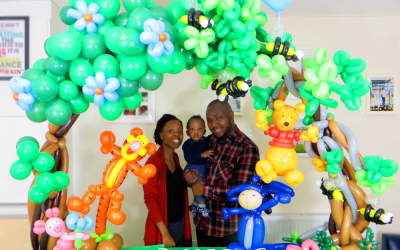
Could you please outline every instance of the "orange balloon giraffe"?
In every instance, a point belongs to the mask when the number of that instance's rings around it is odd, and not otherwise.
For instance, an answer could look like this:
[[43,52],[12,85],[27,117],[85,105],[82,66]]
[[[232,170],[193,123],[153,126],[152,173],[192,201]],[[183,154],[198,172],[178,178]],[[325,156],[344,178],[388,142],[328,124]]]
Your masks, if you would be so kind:
[[87,192],[83,195],[82,199],[75,196],[70,198],[67,204],[68,208],[73,211],[79,212],[81,217],[89,213],[90,207],[98,195],[100,198],[96,219],[96,234],[100,235],[105,233],[107,220],[116,225],[121,225],[126,220],[126,215],[120,211],[124,195],[119,192],[118,189],[124,181],[129,171],[138,177],[138,182],[143,185],[147,183],[148,179],[153,177],[156,173],[156,169],[154,165],[148,164],[143,167],[137,162],[141,160],[147,155],[153,155],[156,151],[156,145],[153,143],[149,143],[148,139],[143,135],[143,131],[139,128],[134,128],[126,139],[122,148],[115,144],[115,137],[113,133],[109,131],[102,132],[100,136],[101,150],[103,154],[111,153],[114,157],[107,165],[104,171],[102,179],[102,184],[96,185],[90,185]]

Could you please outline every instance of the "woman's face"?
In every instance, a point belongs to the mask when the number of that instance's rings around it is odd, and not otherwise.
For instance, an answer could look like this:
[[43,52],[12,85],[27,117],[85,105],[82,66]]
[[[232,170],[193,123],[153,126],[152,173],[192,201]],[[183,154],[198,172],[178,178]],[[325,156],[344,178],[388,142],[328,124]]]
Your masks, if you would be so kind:
[[164,147],[166,146],[175,149],[179,148],[182,143],[183,139],[183,128],[181,124],[178,120],[169,120],[165,125],[161,133],[160,132],[160,136],[162,139],[162,146]]

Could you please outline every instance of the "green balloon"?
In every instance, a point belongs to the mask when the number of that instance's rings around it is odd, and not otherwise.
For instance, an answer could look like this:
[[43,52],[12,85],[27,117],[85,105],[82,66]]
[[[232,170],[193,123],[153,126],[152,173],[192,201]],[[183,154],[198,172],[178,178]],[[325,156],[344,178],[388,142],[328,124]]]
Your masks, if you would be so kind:
[[133,95],[137,93],[139,88],[139,81],[137,80],[129,80],[125,78],[122,74],[118,74],[117,78],[120,82],[120,88],[116,90],[120,97],[128,97]]
[[35,142],[29,141],[25,141],[18,145],[17,150],[17,154],[20,159],[24,161],[29,162],[35,159],[38,155],[39,151],[39,147]]
[[45,53],[46,53],[48,57],[51,57],[56,55],[54,50],[53,47],[53,42],[54,36],[52,36],[50,37],[46,40],[44,45]]
[[[78,97],[68,102],[70,106],[72,113],[76,114],[80,114],[86,112],[88,109],[90,104],[89,103],[85,98],[84,94],[81,92],[80,91]],[[94,98],[94,94],[92,97]]]
[[174,27],[170,22],[166,21],[164,21],[165,27],[165,31],[170,34],[170,40],[173,44],[176,39],[176,35]]
[[141,33],[141,32],[145,31],[143,29],[143,25],[146,20],[152,18],[154,18],[154,16],[150,10],[146,8],[142,7],[138,7],[140,8],[136,8],[130,15],[127,27],[133,29],[134,29]]
[[43,69],[42,64],[43,66],[43,62],[48,58],[43,58],[38,60],[34,63],[33,68],[34,68],[38,69],[42,71]]
[[38,204],[42,203],[46,201],[48,197],[48,194],[41,191],[34,185],[29,191],[29,198],[33,203]]
[[55,191],[61,191],[67,188],[70,182],[70,179],[68,175],[64,172],[60,171],[57,171],[52,174],[55,176],[56,180],[56,186]]
[[149,9],[153,14],[156,20],[166,21],[168,22],[172,22],[172,19],[168,12],[164,7],[158,5],[154,5],[150,7],[149,8]]
[[35,185],[38,189],[44,193],[49,193],[55,191],[56,185],[57,185],[55,175],[54,177],[53,173],[45,172],[43,173],[42,173],[37,177],[35,181]]
[[118,119],[121,115],[123,111],[123,104],[121,98],[119,98],[117,102],[110,102],[107,100],[106,100],[104,105],[100,107],[99,106],[100,113],[104,119],[111,121]]
[[27,178],[31,174],[32,170],[32,165],[30,162],[26,162],[21,160],[17,160],[11,165],[10,169],[10,173],[13,178],[19,180],[23,180]]
[[32,86],[32,91],[38,101],[48,102],[52,100],[57,97],[59,89],[57,82],[53,79],[47,76],[39,76],[33,81]]
[[152,7],[150,6],[156,5],[153,1],[149,0],[149,2],[148,7]]
[[104,41],[106,33],[112,28],[115,27],[115,24],[109,20],[105,20],[104,24],[102,25],[97,26],[97,33]]
[[167,8],[168,13],[171,18],[171,22],[172,24],[176,24],[181,17],[187,15],[188,15],[188,10],[183,7],[182,2],[181,0],[176,0],[171,2],[170,2]]
[[32,161],[32,165],[34,169],[40,172],[48,172],[52,170],[55,164],[55,161],[52,155],[49,154],[44,152],[41,152],[36,159]]
[[68,80],[68,79],[67,75],[56,76],[52,74],[48,71],[46,74],[47,77],[51,78],[56,81],[57,85],[58,84],[63,81]]
[[118,52],[125,56],[131,57],[134,56],[141,54],[144,50],[145,46],[140,40],[140,33],[133,29],[124,29],[120,31],[119,31],[115,37],[115,47]]
[[78,0],[68,0],[68,5],[71,6],[76,7],[76,5],[75,5],[77,1],[80,1]]
[[149,3],[149,1],[147,0],[122,0],[123,5],[128,12],[130,13],[137,8],[142,7],[147,8]]
[[67,14],[68,10],[72,8],[74,8],[70,6],[66,6],[62,8],[60,12],[60,18],[63,23],[67,25],[75,24],[74,23],[78,20],[69,17]]
[[148,67],[143,77],[142,76],[139,80],[140,85],[145,89],[151,91],[153,91],[159,88],[161,85],[163,81],[163,74],[159,73],[156,72],[149,68]]
[[98,14],[102,14],[105,18],[106,19],[111,19],[119,13],[120,9],[120,1],[118,0],[96,0],[96,4],[98,4],[100,8]]
[[124,97],[120,98],[122,99],[123,106],[124,108],[129,110],[133,110],[139,107],[142,102],[142,96],[140,92],[138,90],[135,95],[128,97]]
[[84,36],[88,34],[86,30],[87,29],[83,29],[82,31],[75,30],[77,29],[75,27],[73,23],[72,25],[70,25],[67,31],[67,32],[72,34],[76,36],[79,40],[83,38]]
[[184,55],[180,50],[178,46],[175,46],[175,49],[173,54],[172,54],[174,61],[172,70],[168,73],[173,74],[177,74],[181,72],[185,69],[186,64],[186,60]]
[[67,60],[72,60],[78,57],[81,51],[81,45],[79,39],[74,35],[68,32],[61,32],[55,36],[52,43],[55,54],[62,59]]
[[30,68],[32,69],[28,69],[23,73],[22,78],[29,80],[31,82],[32,82],[37,78],[40,76],[44,76],[46,74],[43,71],[35,68]]
[[94,95],[88,96],[84,95],[85,100],[86,100],[91,103],[94,103]]
[[50,58],[46,58],[43,62],[42,65],[42,69],[44,73],[47,73],[48,71],[48,61],[49,61],[51,57]]
[[146,60],[144,55],[140,53],[140,55],[133,57],[126,57],[122,58],[120,68],[122,75],[126,78],[130,80],[134,80],[138,79],[143,76],[146,70],[147,66]]
[[117,27],[119,26],[108,29],[110,30],[106,33],[105,38],[105,43],[108,49],[113,52],[116,53],[118,52],[115,46],[115,38],[117,34],[118,33],[125,29],[122,27]]
[[183,46],[185,41],[189,39],[184,33],[185,28],[189,25],[186,24],[181,22],[178,22],[174,24],[174,29],[176,36],[175,43],[181,46]]
[[68,73],[71,61],[64,60],[56,56],[52,56],[54,57],[49,58],[48,62],[47,60],[48,71],[52,74],[56,76],[59,76],[64,75]]
[[29,141],[33,142],[39,147],[40,147],[39,142],[33,137],[29,136],[25,136],[21,138],[20,138],[17,143],[16,146],[17,149],[19,145],[24,142]]
[[125,27],[126,27],[127,23],[128,23],[130,14],[127,12],[123,12],[119,14],[113,19],[113,21],[116,26]]
[[147,51],[145,52],[146,60],[151,69],[156,72],[159,73],[163,74],[164,73],[170,72],[174,66],[174,60],[172,55],[167,56],[163,55],[157,58],[154,58],[149,55]]
[[79,86],[83,86],[85,85],[85,81],[88,76],[94,76],[94,72],[93,67],[88,61],[82,58],[79,57],[73,60],[72,60],[69,71],[69,76],[74,83]]
[[86,59],[94,59],[100,55],[105,53],[106,49],[106,46],[103,38],[96,34],[89,34],[87,35],[80,40],[82,49],[80,56]]
[[95,59],[93,66],[94,72],[98,72],[101,71],[105,73],[107,79],[108,78],[115,77],[119,74],[120,68],[119,64],[117,59],[111,55],[107,54],[103,54]]
[[72,81],[67,80],[62,82],[59,85],[59,94],[58,94],[60,98],[66,101],[69,101],[74,99],[78,97],[79,93],[79,89],[77,85],[72,82]]
[[27,118],[34,122],[39,123],[43,122],[47,120],[46,118],[45,111],[46,103],[38,100],[36,100],[33,105],[33,108],[29,111],[26,112]]
[[47,104],[45,110],[46,117],[49,121],[51,123],[57,126],[61,126],[66,124],[70,119],[72,114],[70,106],[64,101],[59,98],[56,98],[56,99],[48,103]]

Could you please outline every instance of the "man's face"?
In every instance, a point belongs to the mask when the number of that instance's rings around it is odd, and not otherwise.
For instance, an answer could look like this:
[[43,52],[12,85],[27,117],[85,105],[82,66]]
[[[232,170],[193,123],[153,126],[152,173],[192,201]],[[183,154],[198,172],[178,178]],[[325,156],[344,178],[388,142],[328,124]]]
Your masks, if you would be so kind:
[[228,111],[223,109],[224,108],[219,106],[215,105],[213,106],[209,106],[207,109],[207,115],[206,113],[207,123],[210,130],[217,138],[221,139],[225,139],[230,135],[234,128],[233,113],[232,111]]

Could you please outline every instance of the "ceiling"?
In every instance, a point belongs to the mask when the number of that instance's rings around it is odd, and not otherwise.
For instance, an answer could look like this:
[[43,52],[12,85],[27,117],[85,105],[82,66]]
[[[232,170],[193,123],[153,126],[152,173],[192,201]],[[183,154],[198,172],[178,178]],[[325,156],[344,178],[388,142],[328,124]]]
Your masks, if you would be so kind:
[[[293,2],[280,14],[286,16],[358,16],[377,16],[400,15],[400,0],[293,0]],[[50,0],[61,8],[68,4],[68,0]],[[266,4],[263,4],[262,10],[269,15],[275,15],[275,12],[270,9]],[[160,5],[166,7],[171,0],[153,0]],[[0,0],[1,1],[11,1],[9,0]],[[32,1],[41,1],[39,0],[29,0]]]

